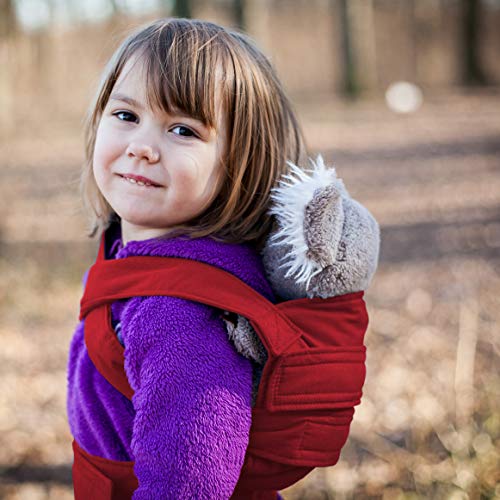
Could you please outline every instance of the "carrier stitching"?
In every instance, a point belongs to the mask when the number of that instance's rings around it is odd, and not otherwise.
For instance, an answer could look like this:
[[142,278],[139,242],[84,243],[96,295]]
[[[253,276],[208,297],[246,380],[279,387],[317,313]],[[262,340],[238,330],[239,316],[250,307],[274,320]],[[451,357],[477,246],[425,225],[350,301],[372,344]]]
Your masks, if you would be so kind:
[[[326,403],[311,402],[305,401],[300,401],[301,405],[301,408],[289,408],[286,406],[292,405],[296,405],[298,402],[290,401],[286,402],[280,401],[274,401],[272,406],[281,407],[281,412],[282,411],[300,411],[307,407],[315,407],[318,411],[325,410],[335,411],[338,410],[344,410],[360,403],[360,397],[355,400],[341,401],[334,403],[336,404],[341,403],[345,403],[349,405],[344,407],[336,408],[333,403],[325,407]],[[275,408],[276,412],[280,408]],[[323,405],[318,408],[319,404]]]
[[[320,457],[322,453],[321,450],[316,450],[309,448],[310,449],[305,448],[304,443],[305,435],[313,423],[309,420],[307,420],[304,426],[304,430],[301,435],[300,441],[298,446],[297,451],[300,455],[301,458],[305,458],[311,460],[317,459],[315,457]],[[343,445],[339,447],[335,448],[332,447],[332,452],[337,453],[342,449]],[[332,427],[345,427],[346,424],[342,425],[338,425],[332,424]],[[352,419],[347,423],[348,425]]]
[[293,394],[285,396],[279,396],[275,397],[275,404],[279,404],[283,405],[295,403],[299,403],[305,405],[309,405],[330,403],[333,405],[340,403],[351,403],[360,399],[362,395],[361,392],[345,393],[341,395],[347,397],[347,399],[336,399],[333,401],[322,401],[318,402],[317,400],[313,401],[302,400],[299,398],[306,397],[304,398],[318,397],[318,394]]
[[[358,301],[359,298],[364,296],[364,291],[354,292],[339,296],[335,296],[335,303],[354,302]],[[285,310],[290,302],[296,304],[298,303],[313,304],[317,303],[318,304],[322,303],[326,300],[318,296],[313,298],[306,298],[294,299],[287,301],[281,303],[283,308]]]
[[299,362],[295,361],[294,364],[287,364],[279,368],[281,369],[298,367],[307,366],[326,365],[335,364],[335,365],[342,364],[364,364],[362,359],[344,359],[334,360],[336,359],[328,360],[319,360],[315,361],[301,360],[300,359],[305,353],[300,353]]
[[[334,346],[314,348],[310,348],[303,352],[294,352],[286,354],[286,359],[291,359],[297,357],[301,358],[304,356],[314,356],[318,354],[336,355],[340,355],[345,354],[349,357],[354,356],[358,358],[363,355],[364,356],[366,349],[364,345],[360,345],[356,346]],[[331,362],[329,361],[325,361],[326,363]],[[309,362],[306,364],[310,364]]]
[[309,424],[309,421],[306,420],[304,424],[304,428],[302,433],[298,447],[298,453],[299,453],[301,457],[303,457],[305,450],[303,450],[303,445],[305,434]]

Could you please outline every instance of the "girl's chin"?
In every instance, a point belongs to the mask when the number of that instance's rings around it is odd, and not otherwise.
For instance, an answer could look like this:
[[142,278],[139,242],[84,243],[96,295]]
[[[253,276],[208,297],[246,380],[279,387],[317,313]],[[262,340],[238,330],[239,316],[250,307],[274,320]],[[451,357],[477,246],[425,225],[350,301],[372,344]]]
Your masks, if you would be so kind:
[[115,211],[120,217],[123,222],[133,226],[155,228],[162,226],[161,221],[157,220],[151,216],[149,212],[144,210],[144,203],[140,204],[129,204],[131,205],[113,207]]

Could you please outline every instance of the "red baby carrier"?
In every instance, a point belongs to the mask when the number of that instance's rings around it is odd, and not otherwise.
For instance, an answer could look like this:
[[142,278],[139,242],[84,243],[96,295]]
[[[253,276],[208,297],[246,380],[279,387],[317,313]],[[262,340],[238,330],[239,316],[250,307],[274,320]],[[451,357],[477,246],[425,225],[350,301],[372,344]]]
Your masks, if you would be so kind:
[[[240,477],[232,498],[260,500],[275,498],[277,490],[284,489],[303,477],[315,467],[334,465],[347,438],[355,406],[360,403],[365,374],[365,349],[363,341],[368,319],[362,291],[328,299],[300,299],[273,304],[232,274],[210,265],[186,259],[146,256],[136,256],[111,260],[105,260],[103,235],[97,260],[90,270],[81,304],[80,319],[85,318],[85,341],[89,355],[98,370],[116,389],[129,398],[133,395],[124,370],[123,348],[111,326],[111,304],[114,300],[136,296],[165,295],[192,300],[247,317],[268,352],[252,416],[249,444]],[[92,500],[129,498],[137,486],[132,462],[118,462],[89,455],[74,442],[75,462],[73,470],[76,500],[87,498],[86,487],[92,467],[110,483],[100,498],[92,492]]]

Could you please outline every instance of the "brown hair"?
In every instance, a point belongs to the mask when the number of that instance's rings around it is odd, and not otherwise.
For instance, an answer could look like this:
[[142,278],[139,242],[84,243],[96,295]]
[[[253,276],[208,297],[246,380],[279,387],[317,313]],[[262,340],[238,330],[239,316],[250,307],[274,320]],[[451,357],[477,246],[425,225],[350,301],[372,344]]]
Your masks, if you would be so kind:
[[177,108],[213,127],[217,124],[216,94],[220,97],[227,130],[227,147],[223,165],[225,174],[220,191],[207,210],[188,223],[174,229],[192,237],[211,236],[227,242],[257,241],[261,243],[271,227],[271,216],[267,214],[271,190],[283,172],[287,170],[287,159],[297,163],[305,153],[304,141],[295,115],[271,64],[247,36],[206,21],[180,19],[161,19],[139,29],[127,37],[111,58],[104,72],[94,103],[87,118],[85,129],[86,157],[81,180],[81,187],[84,203],[91,215],[91,229],[88,236],[100,236],[116,215],[97,187],[92,166],[97,129],[112,90],[126,63],[133,56],[139,56],[144,63],[148,104],[170,113]]

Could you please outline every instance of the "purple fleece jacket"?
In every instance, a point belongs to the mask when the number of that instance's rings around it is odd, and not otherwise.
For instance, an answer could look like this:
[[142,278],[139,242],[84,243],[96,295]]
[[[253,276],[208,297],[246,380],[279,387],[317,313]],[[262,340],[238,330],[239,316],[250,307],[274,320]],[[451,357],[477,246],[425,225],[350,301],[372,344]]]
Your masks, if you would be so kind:
[[[239,355],[228,339],[224,325],[216,309],[190,301],[173,297],[153,296],[119,300],[112,304],[112,322],[121,324],[120,336],[125,346],[125,369],[129,382],[135,393],[131,402],[103,378],[90,361],[83,338],[83,321],[78,324],[71,343],[69,361],[67,410],[72,434],[81,447],[89,453],[114,460],[134,460],[139,487],[133,496],[134,500],[156,498],[200,498],[221,499],[230,497],[238,480],[248,442],[251,419],[252,367],[250,361]],[[106,258],[123,258],[136,255],[168,256],[188,258],[212,264],[231,272],[268,298],[273,301],[271,289],[265,278],[260,258],[255,250],[248,246],[223,243],[207,238],[191,240],[179,237],[168,239],[155,238],[143,241],[131,241],[122,249],[119,225],[115,223],[106,232]]]

